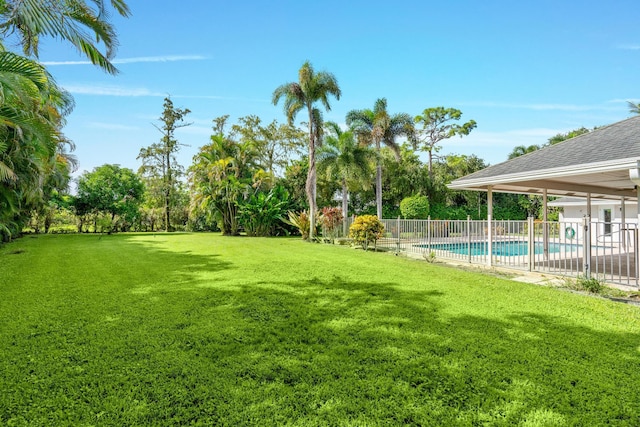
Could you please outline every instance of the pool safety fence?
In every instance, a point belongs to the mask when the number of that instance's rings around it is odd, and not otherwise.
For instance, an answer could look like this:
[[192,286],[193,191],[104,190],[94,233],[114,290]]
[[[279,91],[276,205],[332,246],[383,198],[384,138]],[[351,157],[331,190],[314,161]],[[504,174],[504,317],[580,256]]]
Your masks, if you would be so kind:
[[418,220],[384,219],[385,236],[377,242],[377,246],[425,258],[442,258],[477,264],[575,277],[582,276],[630,286],[638,286],[638,229],[636,223],[597,222],[586,218],[577,222],[566,222],[540,221],[530,218],[524,221],[494,220],[490,223],[486,220]]

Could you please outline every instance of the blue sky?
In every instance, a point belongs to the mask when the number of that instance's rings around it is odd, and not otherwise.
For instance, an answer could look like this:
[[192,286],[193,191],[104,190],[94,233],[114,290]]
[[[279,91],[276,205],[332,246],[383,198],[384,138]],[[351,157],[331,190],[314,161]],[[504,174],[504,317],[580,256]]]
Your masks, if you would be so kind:
[[184,144],[178,160],[187,167],[198,148],[208,142],[213,118],[228,114],[232,121],[249,114],[258,115],[265,122],[286,120],[281,107],[271,105],[271,93],[280,84],[297,79],[297,70],[308,59],[318,71],[332,71],[342,88],[342,97],[324,117],[342,124],[347,111],[372,107],[377,98],[387,97],[389,111],[418,114],[428,107],[443,106],[461,109],[464,120],[474,119],[479,125],[469,136],[444,141],[441,153],[475,154],[492,164],[502,162],[516,145],[544,144],[552,135],[581,127],[606,125],[629,117],[626,100],[640,101],[640,35],[637,30],[640,2],[619,0],[609,2],[556,0],[531,2],[505,1],[335,1],[313,2],[291,1],[235,1],[193,0],[181,2],[129,0],[133,15],[128,19],[114,18],[120,44],[115,62],[122,72],[114,78],[89,65],[69,46],[49,39],[42,44],[40,60],[46,64],[58,83],[72,93],[77,103],[64,131],[75,143],[81,172],[109,162],[138,170],[138,150],[159,140],[158,122],[164,97],[170,94],[176,107],[189,108],[191,126],[178,131],[177,138]]

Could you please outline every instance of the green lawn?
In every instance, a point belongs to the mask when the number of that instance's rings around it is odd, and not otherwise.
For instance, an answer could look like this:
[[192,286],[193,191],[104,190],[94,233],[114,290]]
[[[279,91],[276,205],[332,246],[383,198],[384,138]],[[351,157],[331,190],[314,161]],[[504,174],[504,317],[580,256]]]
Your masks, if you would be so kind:
[[293,239],[228,238],[209,234],[134,234],[109,236],[75,235],[28,237],[0,247],[0,426],[258,425],[335,426],[420,425],[555,426],[640,425],[640,308],[633,306],[396,257],[335,246],[309,244]]

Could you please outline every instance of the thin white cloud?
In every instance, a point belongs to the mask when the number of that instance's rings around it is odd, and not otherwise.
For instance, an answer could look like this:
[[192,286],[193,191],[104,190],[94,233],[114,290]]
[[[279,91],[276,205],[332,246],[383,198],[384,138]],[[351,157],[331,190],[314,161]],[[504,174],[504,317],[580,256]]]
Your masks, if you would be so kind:
[[[489,102],[464,102],[459,104],[464,106],[479,107],[498,108],[513,109],[517,109],[537,111],[567,111],[571,112],[586,111],[593,111],[612,110],[616,108],[599,105],[586,105],[542,103],[511,103]],[[606,103],[611,103],[611,101],[607,101]]]
[[623,44],[616,46],[617,49],[626,50],[640,50],[640,44]]
[[234,97],[230,97],[211,95],[171,95],[172,98],[181,99],[209,99],[214,100],[237,101],[250,102],[265,103],[270,103],[271,101],[267,99],[250,98]]
[[132,97],[163,97],[168,95],[165,93],[151,91],[145,88],[130,88],[115,86],[85,85],[62,85],[64,89],[73,94],[86,95],[109,96]]
[[[161,56],[139,57],[116,59],[110,62],[115,65],[123,64],[142,63],[173,62],[180,61],[186,61],[201,60],[208,59],[204,56],[200,55],[164,55],[166,56]],[[91,65],[91,61],[46,61],[41,63],[46,66],[73,65]]]
[[636,98],[629,98],[627,99],[614,99],[607,101],[607,103],[614,104],[624,104],[625,108],[626,106],[627,108],[628,102],[632,102],[636,103],[640,102],[640,99]]

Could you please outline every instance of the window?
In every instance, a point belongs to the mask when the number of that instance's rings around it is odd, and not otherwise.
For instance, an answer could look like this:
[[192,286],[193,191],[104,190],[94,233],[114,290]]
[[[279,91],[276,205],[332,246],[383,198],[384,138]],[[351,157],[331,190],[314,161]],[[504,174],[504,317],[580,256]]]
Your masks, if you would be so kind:
[[612,231],[612,226],[611,222],[612,218],[612,210],[610,209],[603,209],[604,229],[604,234],[606,235],[610,235]]

